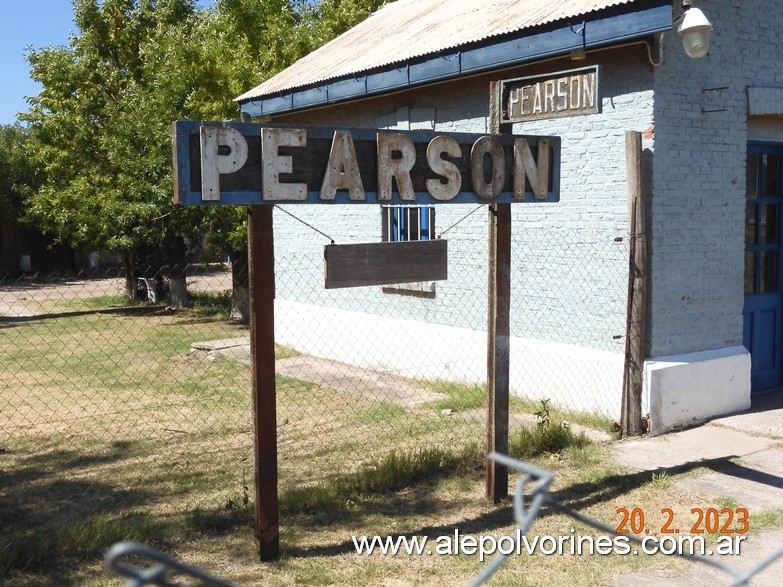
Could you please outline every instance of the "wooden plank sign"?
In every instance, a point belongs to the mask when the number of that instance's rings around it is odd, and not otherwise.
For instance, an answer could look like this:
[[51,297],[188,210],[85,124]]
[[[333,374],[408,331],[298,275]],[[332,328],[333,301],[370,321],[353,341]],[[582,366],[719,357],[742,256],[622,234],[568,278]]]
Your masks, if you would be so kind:
[[598,65],[590,67],[553,73],[545,75],[519,78],[502,81],[500,94],[502,118],[502,123],[511,123],[550,118],[596,113],[600,112],[599,79],[600,69]]
[[174,124],[174,201],[184,205],[234,204],[241,205],[312,203],[363,204],[411,204],[552,202],[559,200],[560,142],[559,137],[546,137],[413,131],[407,132],[289,126],[232,122],[203,122],[179,121]]
[[324,250],[325,274],[325,288],[330,289],[427,281],[447,280],[447,240],[424,240],[420,241],[386,242],[378,243],[338,245],[325,245]]

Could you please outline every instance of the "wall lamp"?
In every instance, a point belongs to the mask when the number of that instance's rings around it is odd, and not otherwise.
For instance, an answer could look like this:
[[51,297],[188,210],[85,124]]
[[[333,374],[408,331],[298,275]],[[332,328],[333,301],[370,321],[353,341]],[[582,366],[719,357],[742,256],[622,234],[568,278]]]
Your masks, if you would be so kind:
[[[682,0],[682,13],[673,20],[672,27],[677,26],[677,31],[682,39],[683,47],[687,55],[692,58],[697,59],[706,55],[710,48],[710,38],[713,26],[701,9],[693,7],[693,0]],[[659,33],[652,45],[646,40],[629,42],[627,45],[645,44],[647,50],[649,63],[654,67],[662,66],[664,60],[663,51],[663,41],[664,33]],[[585,60],[588,49],[581,48],[571,51],[570,56],[572,60]],[[612,45],[589,50],[591,52],[626,46],[626,45]],[[571,29],[576,34],[580,34],[584,37],[585,24],[584,21],[578,30]],[[652,54],[654,49],[657,49],[658,59],[654,59]]]
[[708,53],[710,46],[710,35],[713,28],[712,24],[701,10],[692,6],[692,0],[683,0],[682,5],[684,12],[678,28],[678,33],[682,39],[684,49],[687,55],[695,59],[701,58]]

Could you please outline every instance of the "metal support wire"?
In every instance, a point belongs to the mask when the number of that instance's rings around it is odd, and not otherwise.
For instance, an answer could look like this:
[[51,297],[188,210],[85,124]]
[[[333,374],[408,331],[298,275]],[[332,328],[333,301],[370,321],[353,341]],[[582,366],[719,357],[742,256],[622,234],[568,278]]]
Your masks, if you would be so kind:
[[[539,513],[543,505],[548,505],[582,523],[614,536],[621,536],[615,529],[574,510],[552,498],[549,493],[549,488],[555,477],[550,472],[498,453],[492,452],[488,457],[500,464],[524,474],[517,484],[513,500],[515,519],[521,531],[514,540],[514,547],[509,554],[500,554],[493,558],[470,583],[470,587],[477,587],[485,583],[517,548],[516,540],[527,532]],[[729,587],[747,586],[749,579],[783,556],[783,548],[780,548],[771,555],[761,560],[748,571],[739,570],[702,555],[676,552],[676,556],[712,566],[730,575],[733,580]],[[643,545],[642,539],[632,534],[622,534],[632,542]],[[530,486],[530,505],[526,510],[525,503],[525,491]]]
[[331,237],[317,228],[303,220],[284,208],[280,206],[275,204],[274,207],[284,213],[288,215],[309,228],[313,230],[313,231],[330,240],[331,244],[335,244],[335,240]]
[[[172,571],[201,581],[201,585],[209,587],[234,587],[232,583],[214,577],[194,567],[185,564],[161,552],[144,545],[128,542],[114,544],[105,555],[107,565],[114,571],[131,578],[125,587],[141,587],[145,585],[154,585],[166,587],[182,586],[182,584],[171,581],[168,576]],[[123,559],[133,557],[159,564],[143,569],[123,562]]]
[[450,230],[458,225],[480,209],[486,206],[486,204],[479,204],[479,205],[461,218],[457,221],[452,224],[438,234],[437,237],[439,239]]

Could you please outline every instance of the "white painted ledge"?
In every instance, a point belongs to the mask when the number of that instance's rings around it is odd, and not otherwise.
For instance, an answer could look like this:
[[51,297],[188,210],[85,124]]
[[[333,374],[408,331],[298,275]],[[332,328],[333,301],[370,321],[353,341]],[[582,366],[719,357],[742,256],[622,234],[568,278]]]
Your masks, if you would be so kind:
[[750,376],[751,360],[749,352],[742,346],[656,358],[645,361],[644,388],[645,404],[643,411],[650,414],[651,436],[701,423],[715,417],[747,410],[750,406]]
[[[278,299],[275,308],[275,342],[306,354],[417,379],[454,381],[473,384],[485,384],[487,375],[487,332],[390,317]],[[510,337],[510,393],[535,400],[548,399],[555,405],[579,411],[596,412],[619,420],[622,386],[623,354],[537,339]]]

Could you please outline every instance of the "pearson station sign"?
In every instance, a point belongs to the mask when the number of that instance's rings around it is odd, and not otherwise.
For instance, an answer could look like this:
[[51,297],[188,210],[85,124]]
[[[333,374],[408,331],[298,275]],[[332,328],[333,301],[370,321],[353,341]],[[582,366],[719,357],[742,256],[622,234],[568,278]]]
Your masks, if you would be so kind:
[[599,82],[600,67],[596,65],[591,67],[558,72],[545,75],[505,80],[501,82],[501,109],[503,122],[510,123],[569,116],[598,113],[600,109]]
[[560,137],[525,136],[415,131],[403,132],[368,129],[349,129],[256,123],[179,121],[174,124],[174,201],[183,205],[242,205],[318,203],[325,204],[418,204],[551,202],[559,200]]

